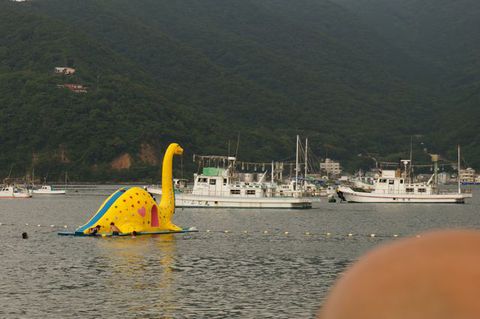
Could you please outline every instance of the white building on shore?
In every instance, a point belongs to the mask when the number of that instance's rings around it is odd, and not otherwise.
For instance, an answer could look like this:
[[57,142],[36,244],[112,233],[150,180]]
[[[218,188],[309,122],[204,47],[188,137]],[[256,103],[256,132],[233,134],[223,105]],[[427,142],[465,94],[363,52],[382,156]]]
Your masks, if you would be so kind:
[[340,163],[331,159],[327,158],[326,157],[325,161],[320,163],[320,170],[328,176],[328,177],[333,176],[337,176],[341,175],[342,170],[341,169]]
[[469,168],[460,170],[460,181],[463,183],[474,183],[476,180],[475,170],[474,169],[469,167]]

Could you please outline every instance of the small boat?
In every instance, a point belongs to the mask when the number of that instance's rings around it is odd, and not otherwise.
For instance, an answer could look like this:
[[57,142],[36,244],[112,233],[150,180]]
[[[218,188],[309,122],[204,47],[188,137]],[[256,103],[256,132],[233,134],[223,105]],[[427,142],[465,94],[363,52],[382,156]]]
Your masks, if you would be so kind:
[[354,190],[350,187],[340,186],[337,192],[338,196],[343,200],[350,202],[365,203],[464,203],[466,198],[472,197],[472,193],[440,192],[433,187],[430,183],[409,183],[406,179],[395,174],[396,171],[387,170],[382,172],[382,176],[374,181],[374,191],[368,192],[362,189],[356,189]]
[[42,185],[41,188],[33,190],[33,194],[38,195],[64,195],[66,194],[66,190],[53,190],[51,186],[49,185]]
[[[414,182],[413,178],[409,177],[409,170],[411,167],[411,160],[401,160],[405,167],[403,173],[400,169],[394,170],[385,170],[381,171],[381,175],[374,181],[374,186],[373,191],[368,191],[364,189],[353,189],[352,187],[342,186],[337,190],[338,197],[342,200],[349,202],[364,203],[465,203],[465,198],[472,198],[472,193],[461,192],[460,181],[458,181],[458,192],[442,191],[438,188],[438,178],[437,174],[438,166],[438,155],[432,154],[432,160],[434,164],[434,172],[428,182]],[[459,153],[458,167],[460,167],[460,150]]]
[[0,198],[28,198],[32,197],[32,195],[27,189],[13,185],[5,185],[0,188]]

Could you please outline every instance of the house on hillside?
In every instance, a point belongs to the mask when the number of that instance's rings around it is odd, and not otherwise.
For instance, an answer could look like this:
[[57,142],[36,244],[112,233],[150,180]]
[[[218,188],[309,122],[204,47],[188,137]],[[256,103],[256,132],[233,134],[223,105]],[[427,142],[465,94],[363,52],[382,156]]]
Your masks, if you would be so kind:
[[61,84],[56,86],[59,88],[65,88],[75,93],[86,93],[88,92],[87,87],[84,86],[80,84]]
[[67,67],[55,67],[54,71],[56,74],[71,75],[75,73],[77,71],[73,68]]

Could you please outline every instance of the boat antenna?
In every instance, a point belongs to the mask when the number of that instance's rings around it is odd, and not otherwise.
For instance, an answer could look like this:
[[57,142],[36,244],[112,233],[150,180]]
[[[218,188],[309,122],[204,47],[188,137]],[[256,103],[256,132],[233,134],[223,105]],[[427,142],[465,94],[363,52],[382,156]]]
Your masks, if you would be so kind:
[[458,143],[457,148],[457,162],[458,160],[457,167],[457,175],[458,189],[458,193],[461,194],[461,188],[460,171],[461,159],[460,150],[460,146]]
[[304,183],[306,183],[307,174],[308,170],[308,138],[306,138],[305,145],[305,170],[304,179]]
[[183,170],[184,172],[183,163],[183,152],[180,157],[180,164],[181,174],[180,178],[183,179],[184,177]]
[[237,158],[238,154],[240,139],[240,133],[238,133],[237,140],[237,142],[235,154],[235,158]]
[[298,182],[299,164],[299,135],[297,135],[296,140],[296,158],[295,175],[295,190],[298,190]]
[[412,166],[413,152],[413,138],[411,135],[410,144],[410,165],[408,173],[409,177],[409,182],[412,183],[413,165]]
[[272,161],[271,166],[271,182],[273,186],[274,183],[274,173],[275,175],[274,161]]
[[197,161],[197,157],[196,154],[193,154],[193,163],[197,164],[197,175],[199,172],[200,168],[200,164],[201,158],[198,159],[198,163]]
[[12,164],[10,168],[9,175],[8,173],[8,178],[10,178],[14,164]]

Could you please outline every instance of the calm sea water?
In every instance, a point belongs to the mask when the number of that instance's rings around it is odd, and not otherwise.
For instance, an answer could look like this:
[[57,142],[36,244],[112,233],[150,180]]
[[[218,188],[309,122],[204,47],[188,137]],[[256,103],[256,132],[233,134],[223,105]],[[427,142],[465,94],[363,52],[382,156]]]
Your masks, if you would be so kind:
[[[178,209],[174,220],[180,226],[196,226],[201,232],[185,235],[127,238],[82,238],[57,236],[57,230],[72,230],[87,221],[104,200],[105,196],[77,195],[58,198],[48,197],[25,200],[0,200],[0,318],[58,318],[87,316],[105,318],[314,318],[331,285],[340,273],[366,251],[380,244],[406,236],[415,235],[425,230],[450,227],[480,228],[480,191],[474,188],[474,199],[465,205],[388,205],[320,203],[312,210],[240,210]],[[28,231],[29,239],[23,240],[20,234]]]

